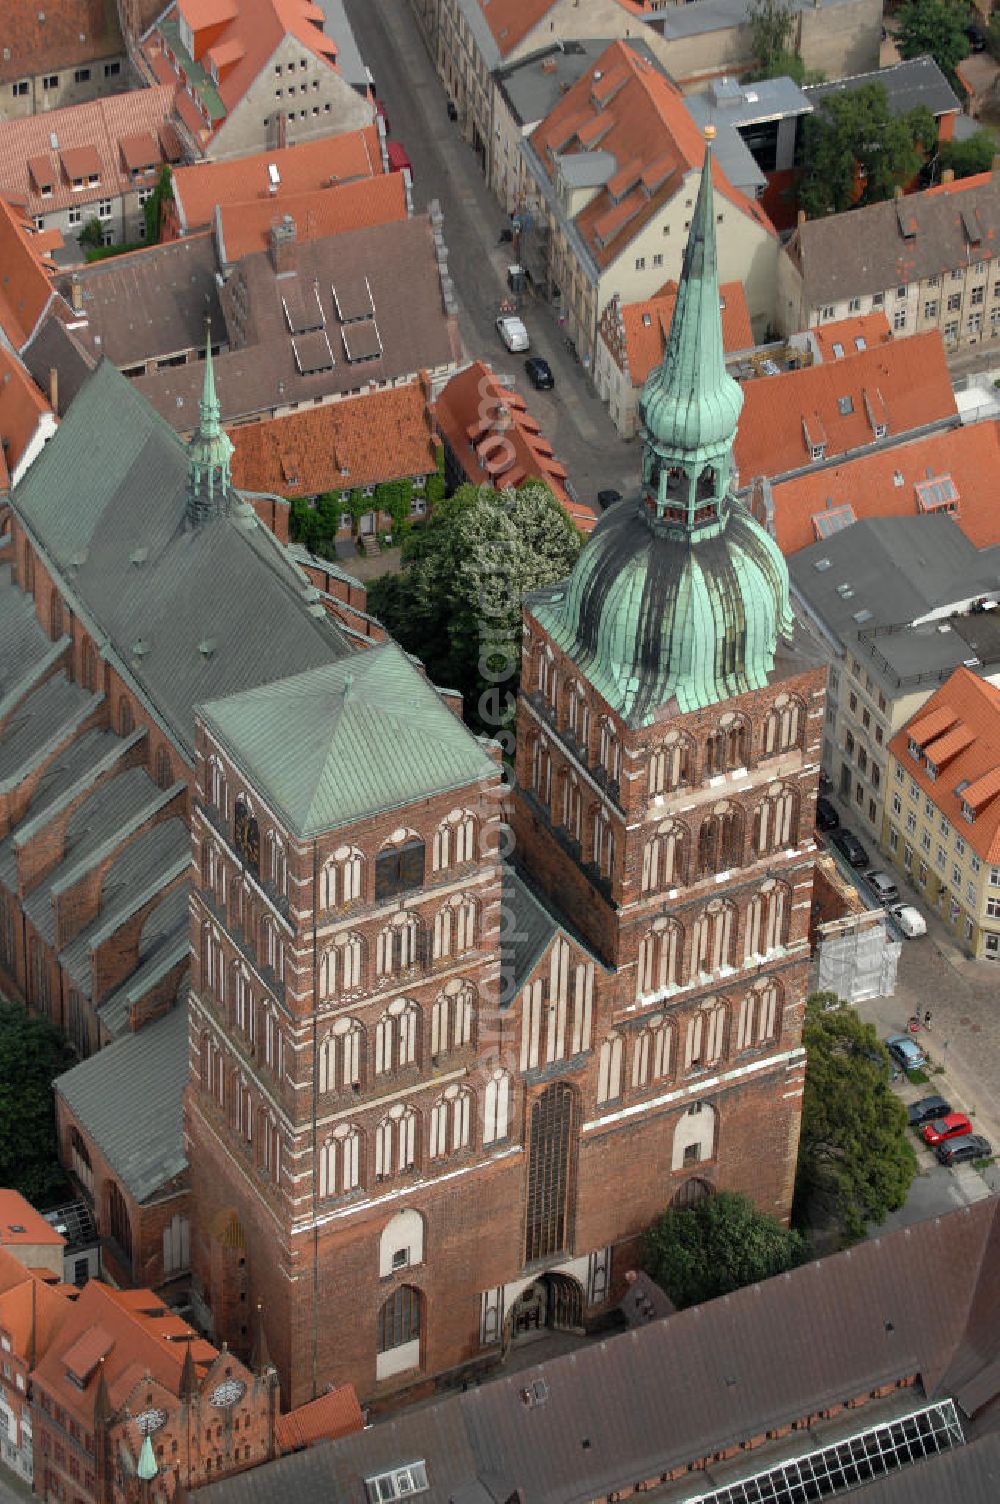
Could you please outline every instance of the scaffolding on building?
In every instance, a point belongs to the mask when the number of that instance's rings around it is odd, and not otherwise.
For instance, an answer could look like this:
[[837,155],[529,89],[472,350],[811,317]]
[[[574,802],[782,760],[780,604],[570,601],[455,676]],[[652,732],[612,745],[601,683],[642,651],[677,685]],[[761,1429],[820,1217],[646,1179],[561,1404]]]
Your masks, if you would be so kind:
[[882,908],[844,915],[819,926],[817,940],[818,975],[817,982],[819,990],[836,993],[843,1000],[853,1003],[892,995],[895,991],[901,941],[890,934]]

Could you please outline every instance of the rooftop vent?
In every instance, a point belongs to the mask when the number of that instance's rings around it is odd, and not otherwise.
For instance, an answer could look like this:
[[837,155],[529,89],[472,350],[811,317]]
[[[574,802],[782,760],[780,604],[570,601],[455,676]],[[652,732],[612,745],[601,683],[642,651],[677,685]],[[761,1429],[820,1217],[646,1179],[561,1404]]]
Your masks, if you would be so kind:
[[854,410],[853,398],[850,395],[842,396],[837,399],[838,410],[841,416],[846,416],[852,414]]
[[55,131],[51,131],[49,136],[50,142],[50,146],[53,151],[59,151],[59,143],[57,134]]
[[131,651],[133,656],[140,659],[146,655],[149,651],[151,646],[149,640],[140,638],[135,641],[132,645]]
[[546,1379],[536,1379],[528,1386],[521,1390],[520,1395],[522,1402],[526,1407],[531,1408],[544,1404],[549,1396],[549,1385]]
[[814,561],[813,566],[817,572],[824,572],[828,570],[832,567],[832,562],[827,556]]
[[853,597],[854,593],[853,588],[847,583],[843,583],[837,586],[837,594],[843,599],[849,599]]
[[22,1234],[26,1232],[26,1227],[20,1224],[8,1224],[8,1232],[14,1234]]
[[136,566],[144,564],[148,558],[148,549],[145,547],[137,547],[130,555],[130,563]]
[[198,651],[206,660],[211,658],[215,653],[217,644],[215,638],[205,638],[198,645]]
[[872,619],[872,612],[865,607],[853,613],[853,619],[858,625],[862,625]]

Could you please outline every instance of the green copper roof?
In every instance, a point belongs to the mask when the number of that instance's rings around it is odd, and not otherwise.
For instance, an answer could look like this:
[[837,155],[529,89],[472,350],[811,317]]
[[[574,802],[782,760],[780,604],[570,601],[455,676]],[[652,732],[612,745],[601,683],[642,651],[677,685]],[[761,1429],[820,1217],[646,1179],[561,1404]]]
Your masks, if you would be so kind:
[[137,1466],[137,1476],[144,1481],[152,1481],[158,1476],[158,1465],[149,1435],[147,1433],[143,1439]]
[[566,583],[526,598],[530,611],[554,641],[570,655],[601,695],[633,726],[647,724],[664,705],[687,712],[763,686],[773,668],[778,636],[792,633],[787,566],[776,543],[731,494],[732,450],[743,394],[724,369],[710,148],[706,156],[671,329],[662,364],[649,375],[640,402],[643,437],[642,488],[638,499],[620,502],[601,518]]
[[215,386],[210,330],[206,342],[205,370],[202,395],[199,404],[199,425],[188,445],[190,518],[197,522],[213,511],[225,508],[231,481],[231,462],[234,446],[221,425],[221,409]]
[[204,718],[263,796],[277,808],[293,833],[305,838],[432,795],[496,777],[498,767],[402,651],[390,641],[335,663],[201,707]]

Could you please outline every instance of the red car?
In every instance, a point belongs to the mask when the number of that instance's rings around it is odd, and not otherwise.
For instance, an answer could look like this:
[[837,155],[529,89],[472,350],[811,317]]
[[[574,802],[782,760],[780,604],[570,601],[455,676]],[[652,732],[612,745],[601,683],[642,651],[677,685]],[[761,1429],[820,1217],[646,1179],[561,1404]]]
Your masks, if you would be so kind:
[[932,1121],[923,1127],[922,1136],[927,1144],[936,1145],[948,1139],[972,1133],[972,1126],[968,1117],[962,1113],[953,1112],[943,1117]]

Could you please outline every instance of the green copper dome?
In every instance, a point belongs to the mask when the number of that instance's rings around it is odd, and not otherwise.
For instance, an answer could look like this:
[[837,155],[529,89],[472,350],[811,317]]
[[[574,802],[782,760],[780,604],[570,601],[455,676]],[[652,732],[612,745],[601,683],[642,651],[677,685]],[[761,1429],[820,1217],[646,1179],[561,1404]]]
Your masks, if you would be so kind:
[[792,634],[787,565],[775,541],[731,493],[732,450],[743,394],[725,369],[721,331],[710,147],[705,160],[673,321],[662,365],[651,373],[642,394],[643,471],[640,495],[616,504],[598,523],[567,582],[527,598],[532,616],[630,726],[647,725],[664,705],[685,713],[764,686],[774,666],[778,637]]

